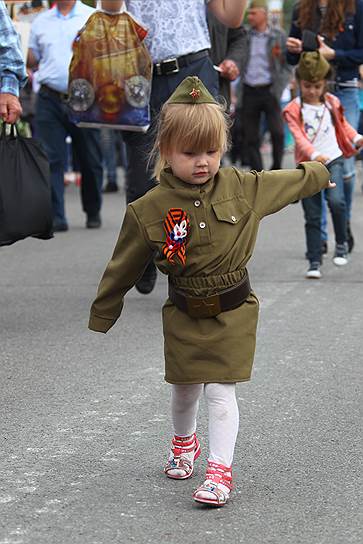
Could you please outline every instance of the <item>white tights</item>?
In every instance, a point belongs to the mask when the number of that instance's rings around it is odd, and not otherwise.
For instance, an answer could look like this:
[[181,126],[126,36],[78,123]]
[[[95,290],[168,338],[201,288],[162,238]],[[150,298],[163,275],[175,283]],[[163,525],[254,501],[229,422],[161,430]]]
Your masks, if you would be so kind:
[[199,406],[199,400],[203,391],[207,402],[209,418],[209,460],[231,467],[235,444],[238,432],[239,420],[239,414],[235,391],[236,383],[207,383],[209,384],[172,385],[172,420],[175,434],[179,436],[191,436],[196,430],[196,418]]

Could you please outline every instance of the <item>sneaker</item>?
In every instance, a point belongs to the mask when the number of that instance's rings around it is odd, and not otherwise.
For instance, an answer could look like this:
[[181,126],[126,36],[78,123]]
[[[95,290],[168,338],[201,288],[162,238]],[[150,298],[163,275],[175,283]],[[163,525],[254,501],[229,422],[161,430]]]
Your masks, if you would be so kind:
[[320,269],[320,263],[315,262],[311,262],[308,270],[306,274],[306,278],[311,279],[320,279],[322,275]]
[[333,263],[337,266],[345,266],[348,262],[347,254],[348,252],[347,248],[347,244],[337,244],[336,246],[335,253],[333,259]]

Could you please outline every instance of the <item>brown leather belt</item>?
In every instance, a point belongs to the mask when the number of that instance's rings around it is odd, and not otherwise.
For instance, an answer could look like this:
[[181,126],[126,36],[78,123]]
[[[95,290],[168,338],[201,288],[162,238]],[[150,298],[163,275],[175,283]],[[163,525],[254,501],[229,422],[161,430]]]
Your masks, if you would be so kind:
[[180,310],[186,313],[191,317],[198,318],[203,318],[214,317],[222,312],[234,309],[240,306],[248,297],[251,291],[251,288],[248,275],[246,270],[246,275],[241,282],[234,286],[216,294],[205,297],[187,297],[174,287],[169,279],[169,298],[174,305]]

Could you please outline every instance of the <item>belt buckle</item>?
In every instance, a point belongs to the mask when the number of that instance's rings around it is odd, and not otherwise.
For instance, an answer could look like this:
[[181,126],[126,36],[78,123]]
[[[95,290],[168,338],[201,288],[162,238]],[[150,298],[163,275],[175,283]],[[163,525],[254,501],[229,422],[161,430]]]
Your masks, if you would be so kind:
[[[178,73],[180,69],[179,65],[178,60],[177,58],[170,58],[156,64],[156,68],[158,76],[159,75],[167,75],[171,74]],[[166,66],[169,64],[173,64],[172,65],[170,69]]]
[[199,299],[196,297],[186,297],[187,308],[187,312],[191,317],[198,318],[203,318],[214,317],[220,313],[221,313],[220,296],[217,294],[208,297]]

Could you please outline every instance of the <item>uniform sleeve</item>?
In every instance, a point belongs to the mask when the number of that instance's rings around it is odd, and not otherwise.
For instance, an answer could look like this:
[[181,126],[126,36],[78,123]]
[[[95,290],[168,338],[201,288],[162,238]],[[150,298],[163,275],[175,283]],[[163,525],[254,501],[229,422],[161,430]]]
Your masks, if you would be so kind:
[[94,331],[106,333],[116,322],[121,313],[126,292],[131,289],[142,275],[154,252],[152,248],[148,243],[144,230],[133,208],[128,205],[117,243],[111,259],[106,268],[98,288],[97,296],[91,307],[89,323],[89,328]]
[[253,171],[244,175],[243,185],[244,193],[246,199],[253,210],[260,218],[278,211],[294,201],[311,196],[327,186],[330,178],[329,172],[325,166],[318,162],[303,162],[296,169],[284,170],[277,170],[257,172]]

